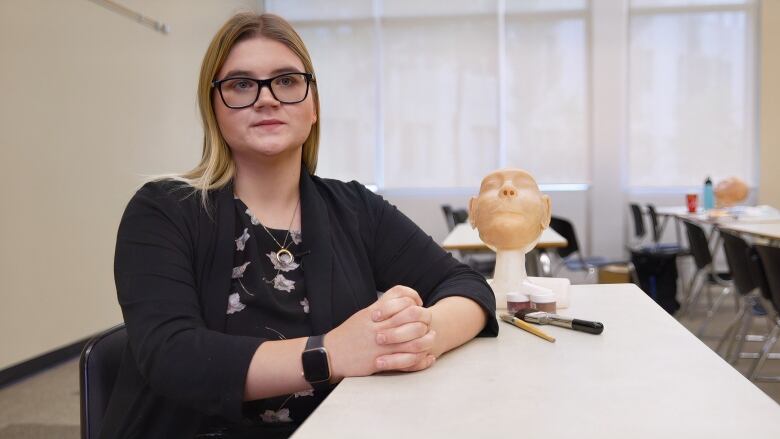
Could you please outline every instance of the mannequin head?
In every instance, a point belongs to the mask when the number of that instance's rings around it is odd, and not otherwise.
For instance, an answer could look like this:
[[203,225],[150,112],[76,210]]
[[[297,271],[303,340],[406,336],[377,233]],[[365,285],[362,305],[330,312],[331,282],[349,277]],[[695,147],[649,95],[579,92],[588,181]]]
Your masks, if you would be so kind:
[[714,192],[718,207],[729,207],[745,200],[748,194],[748,188],[745,182],[736,177],[729,177],[719,182],[714,189]]
[[479,195],[471,198],[469,205],[469,220],[472,226],[478,229],[480,237],[487,245],[497,250],[522,250],[526,253],[532,249],[544,229],[548,227],[551,219],[551,202],[549,197],[541,193],[536,182],[530,174],[520,169],[506,169],[494,171],[482,179]]

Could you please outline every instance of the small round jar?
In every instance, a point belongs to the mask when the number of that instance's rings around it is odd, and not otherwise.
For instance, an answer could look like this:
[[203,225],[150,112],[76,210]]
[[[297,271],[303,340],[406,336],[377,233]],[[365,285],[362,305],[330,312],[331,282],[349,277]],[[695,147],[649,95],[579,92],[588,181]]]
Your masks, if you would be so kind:
[[536,294],[532,294],[530,297],[532,308],[542,311],[555,314],[557,310],[555,295],[546,293],[538,293]]
[[527,309],[531,307],[531,304],[529,296],[518,292],[510,292],[506,294],[507,302],[507,310],[510,314],[514,314],[519,311],[523,309]]

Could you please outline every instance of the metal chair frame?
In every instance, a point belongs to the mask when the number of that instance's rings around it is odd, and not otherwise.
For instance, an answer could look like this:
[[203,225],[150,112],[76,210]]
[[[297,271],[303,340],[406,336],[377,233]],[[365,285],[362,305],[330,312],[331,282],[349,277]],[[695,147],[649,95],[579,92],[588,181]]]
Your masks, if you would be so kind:
[[[765,313],[760,315],[760,310],[767,309],[762,301],[759,285],[760,281],[755,265],[759,263],[757,256],[746,241],[737,234],[727,231],[721,231],[720,235],[725,256],[732,274],[735,291],[738,295],[737,313],[728,325],[715,350],[719,354],[725,346],[723,358],[733,365],[739,359],[758,358],[758,354],[742,352],[745,342],[761,342],[766,340],[766,335],[750,335],[748,331],[756,317],[769,316]],[[773,325],[770,318],[767,332],[770,332]]]
[[780,337],[780,247],[761,245],[754,245],[753,248],[758,257],[755,266],[757,275],[759,279],[759,285],[764,295],[771,304],[774,311],[772,318],[774,325],[762,347],[757,360],[752,366],[747,375],[750,380],[757,382],[780,382],[780,376],[763,376],[758,374],[767,360],[780,358],[780,354],[771,352]]
[[[709,247],[709,239],[700,225],[688,220],[683,220],[687,232],[690,250],[695,262],[697,269],[691,279],[677,318],[690,314],[698,302],[700,297],[706,286],[709,305],[705,319],[702,324],[696,332],[697,336],[702,337],[707,327],[725,299],[733,294],[733,283],[722,277],[714,268],[712,254]],[[717,298],[713,301],[710,295],[710,289],[715,286],[720,287],[721,291]],[[738,299],[735,295],[735,300],[738,307]]]

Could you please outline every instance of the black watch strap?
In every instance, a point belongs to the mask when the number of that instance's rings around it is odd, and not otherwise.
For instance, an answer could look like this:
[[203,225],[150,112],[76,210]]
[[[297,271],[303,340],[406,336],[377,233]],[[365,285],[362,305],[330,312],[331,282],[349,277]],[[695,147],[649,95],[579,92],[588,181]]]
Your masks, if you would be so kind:
[[309,350],[317,348],[324,348],[324,334],[319,335],[315,335],[308,337],[306,345],[304,350]]
[[327,351],[324,347],[324,335],[317,335],[308,337],[302,357],[302,364],[305,378],[315,390],[325,390],[330,388],[330,371]]

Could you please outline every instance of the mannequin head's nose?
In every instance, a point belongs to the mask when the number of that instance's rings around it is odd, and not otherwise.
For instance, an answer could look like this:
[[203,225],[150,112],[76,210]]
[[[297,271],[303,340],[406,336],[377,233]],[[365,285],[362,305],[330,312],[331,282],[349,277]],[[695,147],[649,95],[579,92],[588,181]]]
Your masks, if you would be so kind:
[[506,184],[500,188],[499,191],[499,196],[503,197],[504,198],[512,198],[517,196],[517,190],[514,186]]

